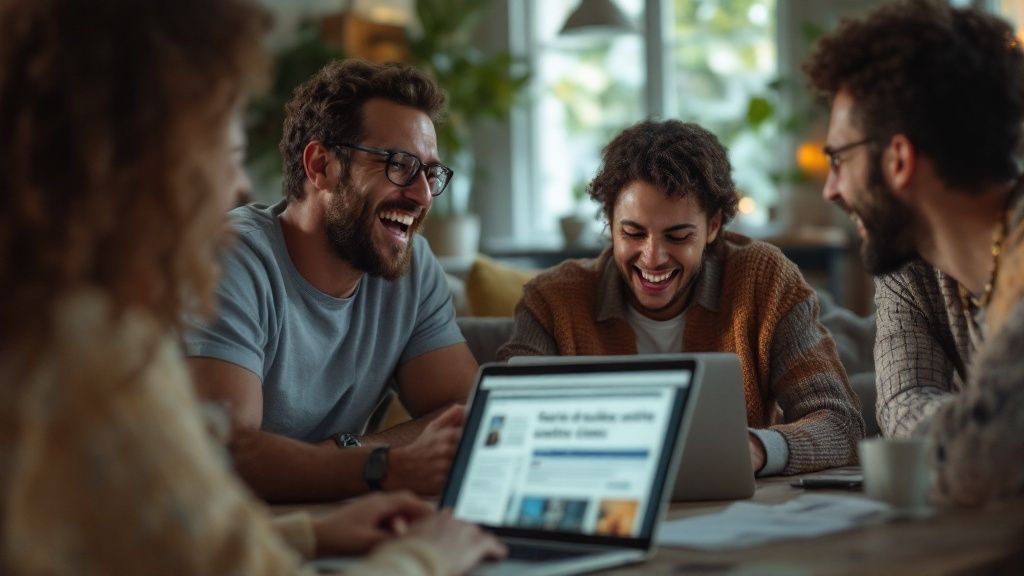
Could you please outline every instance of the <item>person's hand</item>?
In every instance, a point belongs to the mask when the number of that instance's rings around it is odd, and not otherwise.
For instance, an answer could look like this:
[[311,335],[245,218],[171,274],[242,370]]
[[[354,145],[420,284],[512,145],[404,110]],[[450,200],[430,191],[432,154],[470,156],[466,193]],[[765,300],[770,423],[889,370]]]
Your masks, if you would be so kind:
[[450,469],[451,462],[457,448],[465,418],[465,407],[461,405],[454,405],[442,413],[427,425],[419,436],[411,443],[405,446],[391,448],[389,455],[388,470],[382,484],[385,490],[408,489],[422,495],[436,495],[441,491]]
[[484,559],[495,560],[504,558],[507,554],[507,548],[491,534],[484,531],[479,527],[453,518],[449,509],[424,518],[411,525],[407,533],[409,537],[419,538],[435,548],[437,553],[448,565],[448,574],[464,574]]
[[753,468],[755,474],[761,470],[766,463],[766,452],[763,444],[761,441],[755,434],[748,432],[748,440],[750,451],[750,455]]
[[377,545],[403,532],[406,524],[428,516],[434,511],[433,507],[408,491],[385,493],[378,493],[361,497],[313,521],[317,555],[341,555],[365,553]]

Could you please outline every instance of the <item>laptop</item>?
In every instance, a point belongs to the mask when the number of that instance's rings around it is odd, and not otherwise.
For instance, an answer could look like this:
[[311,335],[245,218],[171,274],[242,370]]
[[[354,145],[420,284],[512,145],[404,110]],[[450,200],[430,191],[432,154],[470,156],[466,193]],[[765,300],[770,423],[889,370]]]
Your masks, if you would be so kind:
[[653,553],[655,531],[663,517],[684,437],[683,422],[692,416],[691,390],[696,366],[692,360],[630,357],[620,361],[547,365],[484,364],[472,397],[463,434],[439,506],[452,508],[456,517],[485,526],[508,545],[510,554],[505,561],[482,564],[473,574],[516,574],[549,575],[576,574],[644,560]]
[[567,364],[620,363],[631,358],[658,358],[676,361],[690,361],[694,363],[693,397],[694,415],[686,421],[688,427],[683,446],[680,466],[671,495],[672,501],[732,500],[752,497],[756,487],[749,449],[745,398],[742,374],[738,356],[732,353],[680,353],[670,354],[627,356],[523,356],[510,359],[512,365],[562,365]]

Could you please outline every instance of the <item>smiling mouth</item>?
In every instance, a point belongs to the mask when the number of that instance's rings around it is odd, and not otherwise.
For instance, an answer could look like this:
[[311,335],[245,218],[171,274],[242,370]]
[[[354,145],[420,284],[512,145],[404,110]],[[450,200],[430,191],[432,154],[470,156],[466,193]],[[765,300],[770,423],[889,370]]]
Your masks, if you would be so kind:
[[415,221],[415,217],[408,213],[396,210],[387,210],[380,214],[379,219],[383,226],[394,236],[402,240],[407,240],[409,235],[410,228]]
[[641,283],[645,287],[657,289],[662,288],[672,281],[677,276],[679,272],[678,268],[667,271],[659,272],[652,272],[646,271],[634,266],[634,268]]

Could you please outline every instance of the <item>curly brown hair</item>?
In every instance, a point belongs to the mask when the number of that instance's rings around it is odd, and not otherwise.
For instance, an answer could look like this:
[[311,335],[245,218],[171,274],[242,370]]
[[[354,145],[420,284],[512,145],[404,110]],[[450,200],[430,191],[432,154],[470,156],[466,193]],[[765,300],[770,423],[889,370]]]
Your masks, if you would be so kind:
[[911,0],[885,5],[862,20],[845,20],[835,32],[820,40],[804,69],[814,86],[831,98],[841,89],[848,90],[856,102],[855,117],[866,137],[885,143],[895,134],[904,134],[922,154],[932,159],[939,176],[950,185],[965,188],[1014,178],[1019,170],[1015,156],[1021,140],[1024,117],[1024,53],[1009,24],[981,10],[953,8],[945,1]]
[[0,179],[0,327],[0,351],[21,340],[45,337],[51,308],[61,295],[80,289],[97,289],[109,296],[116,313],[129,308],[144,310],[172,330],[192,304],[208,304],[217,273],[212,240],[223,225],[223,216],[216,215],[207,156],[221,140],[231,114],[244,93],[263,80],[266,62],[260,39],[270,25],[266,12],[245,0],[19,0],[0,3]]
[[612,140],[603,150],[602,166],[588,188],[589,196],[600,204],[607,223],[612,223],[614,207],[622,190],[632,182],[642,181],[661,188],[667,195],[682,198],[692,193],[709,218],[720,210],[723,226],[736,215],[739,197],[731,176],[731,168],[726,149],[715,135],[698,125],[674,120],[658,121],[648,120],[627,128]]
[[[397,63],[378,64],[356,59],[331,62],[297,89],[287,104],[283,135],[279,147],[284,162],[284,194],[294,201],[304,197],[303,187],[306,177],[303,161],[304,148],[312,141],[357,142],[364,137],[363,106],[369,99],[380,98],[423,111],[436,123],[445,111],[446,95],[431,77],[411,66]],[[340,152],[346,161],[350,152],[346,149]]]

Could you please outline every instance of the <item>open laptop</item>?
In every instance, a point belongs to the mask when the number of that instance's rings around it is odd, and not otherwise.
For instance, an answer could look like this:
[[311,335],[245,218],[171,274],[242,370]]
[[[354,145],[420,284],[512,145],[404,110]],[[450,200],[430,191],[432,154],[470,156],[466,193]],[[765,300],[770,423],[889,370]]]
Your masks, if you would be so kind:
[[471,401],[464,432],[439,506],[452,508],[456,517],[485,526],[509,545],[510,555],[505,561],[481,565],[475,573],[548,575],[575,574],[645,560],[653,551],[655,531],[663,516],[684,435],[682,422],[693,415],[690,392],[696,366],[691,359],[630,359],[614,362],[532,365],[484,364]]
[[694,415],[686,421],[687,427],[680,464],[671,497],[673,501],[730,500],[748,498],[753,495],[756,487],[749,449],[745,400],[742,373],[737,355],[730,353],[680,353],[639,356],[557,356],[513,357],[509,363],[517,365],[561,365],[605,363],[618,364],[630,359],[655,358],[678,361],[692,361],[694,365],[693,393]]

